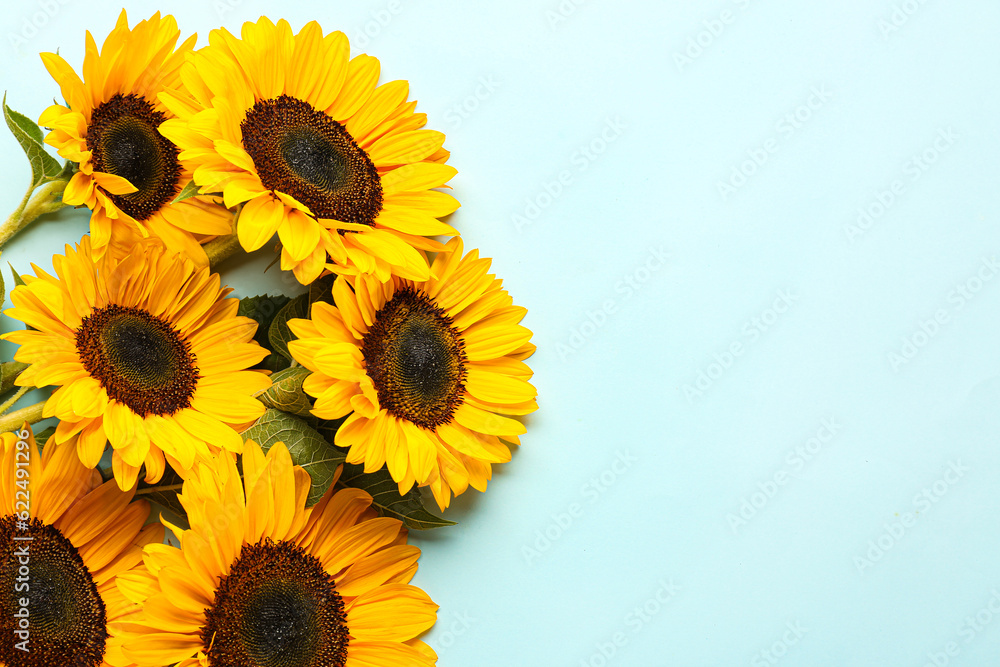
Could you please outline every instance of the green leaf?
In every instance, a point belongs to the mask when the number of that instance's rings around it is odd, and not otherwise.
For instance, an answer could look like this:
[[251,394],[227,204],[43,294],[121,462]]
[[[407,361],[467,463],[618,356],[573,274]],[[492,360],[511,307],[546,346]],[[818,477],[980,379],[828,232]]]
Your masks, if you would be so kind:
[[337,276],[333,274],[318,278],[309,285],[309,301],[310,307],[314,302],[321,301],[333,305],[332,286]]
[[335,439],[336,433],[342,424],[347,418],[347,416],[333,420],[321,419],[311,416],[307,421],[311,427],[315,429],[321,435],[331,444],[335,444]]
[[3,98],[3,110],[6,123],[28,158],[32,171],[32,189],[44,182],[57,176],[62,170],[62,165],[46,151],[43,142],[43,134],[41,129],[36,123],[20,113],[9,108],[6,104],[6,94]]
[[41,128],[36,123],[20,113],[7,107],[4,94],[3,103],[5,107],[6,115],[11,119],[7,122],[14,122],[35,144],[44,144],[44,134]]
[[199,195],[200,187],[192,180],[181,190],[171,203],[171,204],[175,204]]
[[289,319],[300,318],[307,318],[309,305],[308,294],[301,294],[293,299],[282,308],[273,319],[268,332],[268,337],[273,351],[280,354],[292,362],[293,358],[289,352],[287,346],[289,341],[295,338],[287,323]]
[[434,515],[425,508],[418,488],[414,487],[404,495],[400,496],[397,483],[393,480],[385,467],[374,473],[365,474],[363,465],[345,464],[338,484],[367,491],[373,498],[373,506],[380,515],[399,519],[410,529],[423,530],[446,526],[456,523]]
[[309,369],[302,366],[296,366],[278,371],[271,376],[272,384],[270,388],[257,397],[265,406],[303,417],[308,417],[312,406],[311,399],[303,390],[302,383],[310,373]]
[[1,272],[0,275],[0,305],[4,302],[6,298],[6,292],[5,285]]
[[269,409],[252,426],[241,434],[244,439],[251,439],[258,443],[266,453],[274,443],[283,442],[289,451],[294,464],[301,466],[309,473],[312,483],[307,499],[306,505],[311,506],[319,500],[331,484],[336,470],[346,457],[346,451],[335,447],[303,420],[275,409]]
[[288,320],[298,318],[308,318],[312,304],[318,301],[333,304],[331,287],[336,277],[332,274],[318,279],[309,285],[309,291],[294,298],[290,301],[275,315],[268,331],[268,337],[271,349],[284,357],[290,362],[295,361],[288,349],[288,342],[296,338],[288,326]]
[[259,342],[266,342],[266,332],[271,322],[279,311],[290,301],[290,297],[283,295],[269,295],[265,294],[241,299],[238,311],[238,315],[252,318],[256,320],[260,326],[258,330],[260,336],[260,329],[264,329],[264,335],[260,337]]
[[19,286],[23,286],[26,284],[21,277],[14,268],[12,264],[8,263],[12,273],[15,284],[15,287]]
[[[281,308],[289,302],[290,298],[284,295],[260,295],[241,299],[238,311],[239,315],[249,317],[257,321],[258,327],[254,338],[264,349],[271,349],[268,337],[269,329],[272,321]],[[283,356],[273,352],[255,367],[275,372],[287,367],[290,361]]]

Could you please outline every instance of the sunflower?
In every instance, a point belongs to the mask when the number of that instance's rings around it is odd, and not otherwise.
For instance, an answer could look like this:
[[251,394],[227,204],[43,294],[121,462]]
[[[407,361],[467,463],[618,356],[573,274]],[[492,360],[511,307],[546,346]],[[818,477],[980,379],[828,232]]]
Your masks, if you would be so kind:
[[4,433],[0,440],[0,626],[5,641],[0,642],[0,665],[91,667],[121,663],[111,645],[122,624],[132,618],[140,609],[117,590],[115,579],[118,574],[142,568],[142,547],[163,540],[164,530],[161,524],[144,525],[150,513],[149,503],[143,500],[132,502],[134,491],[122,492],[112,480],[103,484],[100,473],[80,463],[75,447],[45,447],[41,455],[26,423],[21,431]]
[[324,35],[317,22],[310,22],[294,37],[287,21],[261,20],[244,24],[240,40],[223,28],[210,33],[210,45],[191,55],[180,73],[186,90],[165,92],[159,98],[177,117],[163,124],[161,132],[183,150],[179,157],[191,170],[202,193],[223,193],[226,206],[243,205],[236,230],[247,252],[261,247],[277,232],[282,243],[281,268],[293,270],[300,283],[309,284],[326,269],[343,274],[373,273],[383,280],[393,274],[417,280],[429,278],[426,250],[438,251],[442,245],[428,236],[458,234],[438,218],[456,211],[459,202],[440,190],[457,171],[448,165],[443,133],[423,129],[427,115],[414,112],[416,102],[408,102],[408,83],[396,80],[377,87],[379,60],[363,54],[351,59],[348,41],[342,31]]
[[491,476],[491,464],[510,461],[510,451],[503,441],[519,445],[518,435],[526,431],[522,423],[505,415],[524,415],[537,409],[531,369],[521,361],[534,351],[530,331],[518,324],[527,310],[516,306],[489,269],[491,261],[474,250],[463,257],[462,240],[453,237],[431,267],[437,278],[419,283],[394,276],[382,282],[370,275],[337,280],[332,286],[336,307],[320,302],[313,304],[311,318],[288,321],[297,339],[288,344],[294,358],[312,372],[302,386],[317,399],[312,413],[327,420],[348,416],[336,434],[336,445],[349,448],[348,463],[364,463],[367,473],[386,466],[403,494],[415,485],[430,486],[441,509],[470,485],[482,492]]
[[79,166],[64,192],[62,201],[71,205],[84,205],[92,210],[90,228],[95,258],[103,255],[113,238],[157,235],[169,245],[182,250],[200,264],[207,264],[207,257],[199,242],[232,232],[232,214],[210,197],[197,197],[170,204],[191,176],[178,162],[178,149],[158,132],[159,126],[172,115],[156,96],[167,87],[178,86],[180,66],[193,49],[195,34],[175,49],[180,32],[173,17],[156,14],[130,31],[124,9],[99,53],[91,34],[87,32],[82,81],[64,59],[55,53],[41,53],[46,68],[60,86],[66,106],[56,104],[43,111],[38,124],[52,129],[45,139],[62,156]]
[[417,567],[419,548],[406,544],[406,531],[397,519],[376,517],[368,493],[357,489],[329,490],[313,508],[304,508],[311,481],[307,472],[293,464],[284,444],[275,443],[265,455],[257,444],[248,439],[242,459],[242,481],[234,454],[223,452],[186,479],[179,499],[188,514],[190,530],[170,526],[180,541],[180,548],[160,544],[147,546],[145,560],[149,572],[136,572],[119,579],[119,587],[131,600],[144,606],[145,615],[121,633],[123,655],[141,667],[178,663],[178,667],[261,667],[281,665],[368,667],[374,665],[429,666],[437,661],[433,651],[416,637],[434,624],[437,607],[421,589],[408,585]]
[[113,447],[112,468],[122,489],[132,488],[143,463],[146,467],[146,482],[157,482],[163,474],[166,453],[173,467],[187,469],[216,446],[240,452],[243,443],[233,426],[254,421],[265,409],[252,395],[270,386],[270,379],[260,372],[244,370],[262,360],[269,352],[251,340],[258,325],[250,318],[237,316],[238,300],[224,297],[232,290],[220,286],[219,276],[164,247],[161,241],[152,237],[140,242],[121,260],[110,253],[95,261],[89,237],[84,236],[77,248],[53,257],[54,277],[35,266],[37,277],[29,276],[10,295],[15,307],[4,312],[33,328],[5,334],[1,337],[19,345],[14,359],[30,364],[15,381],[21,386],[59,385],[44,405],[43,416],[61,419],[52,442],[67,443],[75,436],[80,458],[91,469],[98,464],[108,439]]

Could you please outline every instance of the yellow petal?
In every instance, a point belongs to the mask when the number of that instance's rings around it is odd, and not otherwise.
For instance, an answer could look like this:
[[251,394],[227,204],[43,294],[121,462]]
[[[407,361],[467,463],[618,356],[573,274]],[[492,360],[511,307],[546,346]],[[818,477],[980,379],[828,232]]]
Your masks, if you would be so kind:
[[294,261],[299,262],[304,260],[310,256],[320,243],[320,226],[314,219],[297,210],[293,210],[282,220],[278,228],[279,239]]
[[516,420],[482,410],[464,402],[455,412],[454,417],[456,422],[473,431],[484,434],[501,436],[508,435],[519,435],[526,432],[525,425]]
[[430,628],[435,623],[437,606],[421,589],[409,585],[391,584],[379,588],[356,599],[347,612],[347,623],[352,635],[360,641],[403,641],[413,638]]
[[446,165],[421,162],[400,167],[385,174],[382,179],[383,192],[388,196],[398,192],[419,191],[442,186],[458,172],[456,168]]
[[466,378],[465,382],[466,390],[481,400],[496,403],[517,403],[534,400],[537,394],[533,386],[523,379],[491,371],[484,367],[477,364],[469,364],[466,369]]
[[348,664],[354,667],[433,667],[436,663],[436,658],[424,654],[416,648],[403,643],[392,641],[352,641],[349,645],[347,650]]
[[238,237],[243,248],[249,252],[262,247],[277,231],[287,216],[285,204],[270,197],[258,197],[246,203],[240,214],[237,229]]

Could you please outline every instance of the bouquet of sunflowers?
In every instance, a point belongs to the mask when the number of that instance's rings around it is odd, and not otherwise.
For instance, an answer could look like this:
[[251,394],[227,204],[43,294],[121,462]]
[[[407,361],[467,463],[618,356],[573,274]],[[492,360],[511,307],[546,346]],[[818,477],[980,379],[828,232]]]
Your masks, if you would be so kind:
[[[407,531],[451,524],[424,507],[431,496],[441,511],[470,487],[485,491],[493,464],[507,462],[525,427],[518,417],[537,409],[527,359],[534,349],[518,308],[476,249],[466,252],[456,230],[443,220],[460,206],[446,185],[455,174],[441,132],[427,129],[404,80],[381,83],[378,59],[352,54],[346,35],[309,23],[295,34],[286,21],[245,23],[239,36],[215,29],[200,50],[193,35],[183,41],[174,18],[157,14],[130,28],[124,11],[100,50],[89,32],[80,73],[56,53],[40,54],[63,98],[32,120],[3,104],[5,120],[30,161],[32,185],[0,230],[0,246],[39,217],[67,206],[90,209],[90,233],[52,257],[52,268],[14,274],[7,315],[25,325],[2,336],[17,347],[13,360],[0,365],[0,458],[0,604],[3,608],[0,665],[227,666],[433,665],[437,656],[419,637],[435,623],[437,606],[412,581],[421,551],[407,542]],[[275,246],[298,295],[270,294],[236,300],[218,272],[230,256]],[[27,390],[52,387],[47,400],[19,407]]]

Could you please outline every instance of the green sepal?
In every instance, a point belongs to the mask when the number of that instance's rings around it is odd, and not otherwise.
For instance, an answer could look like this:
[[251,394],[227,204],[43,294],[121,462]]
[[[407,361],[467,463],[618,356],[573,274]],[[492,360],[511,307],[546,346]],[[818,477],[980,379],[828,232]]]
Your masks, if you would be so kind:
[[13,265],[8,262],[9,268],[10,266],[11,271],[15,285],[15,287],[20,286],[25,286],[26,284],[19,274],[14,268]]
[[0,395],[4,394],[9,391],[15,388],[15,380],[24,370],[28,368],[29,364],[15,361],[9,361],[0,363]]
[[57,428],[50,426],[41,431],[34,434],[35,441],[40,453],[43,450],[48,441],[55,432]]
[[199,188],[193,180],[188,182],[171,202],[172,205],[200,195]]

